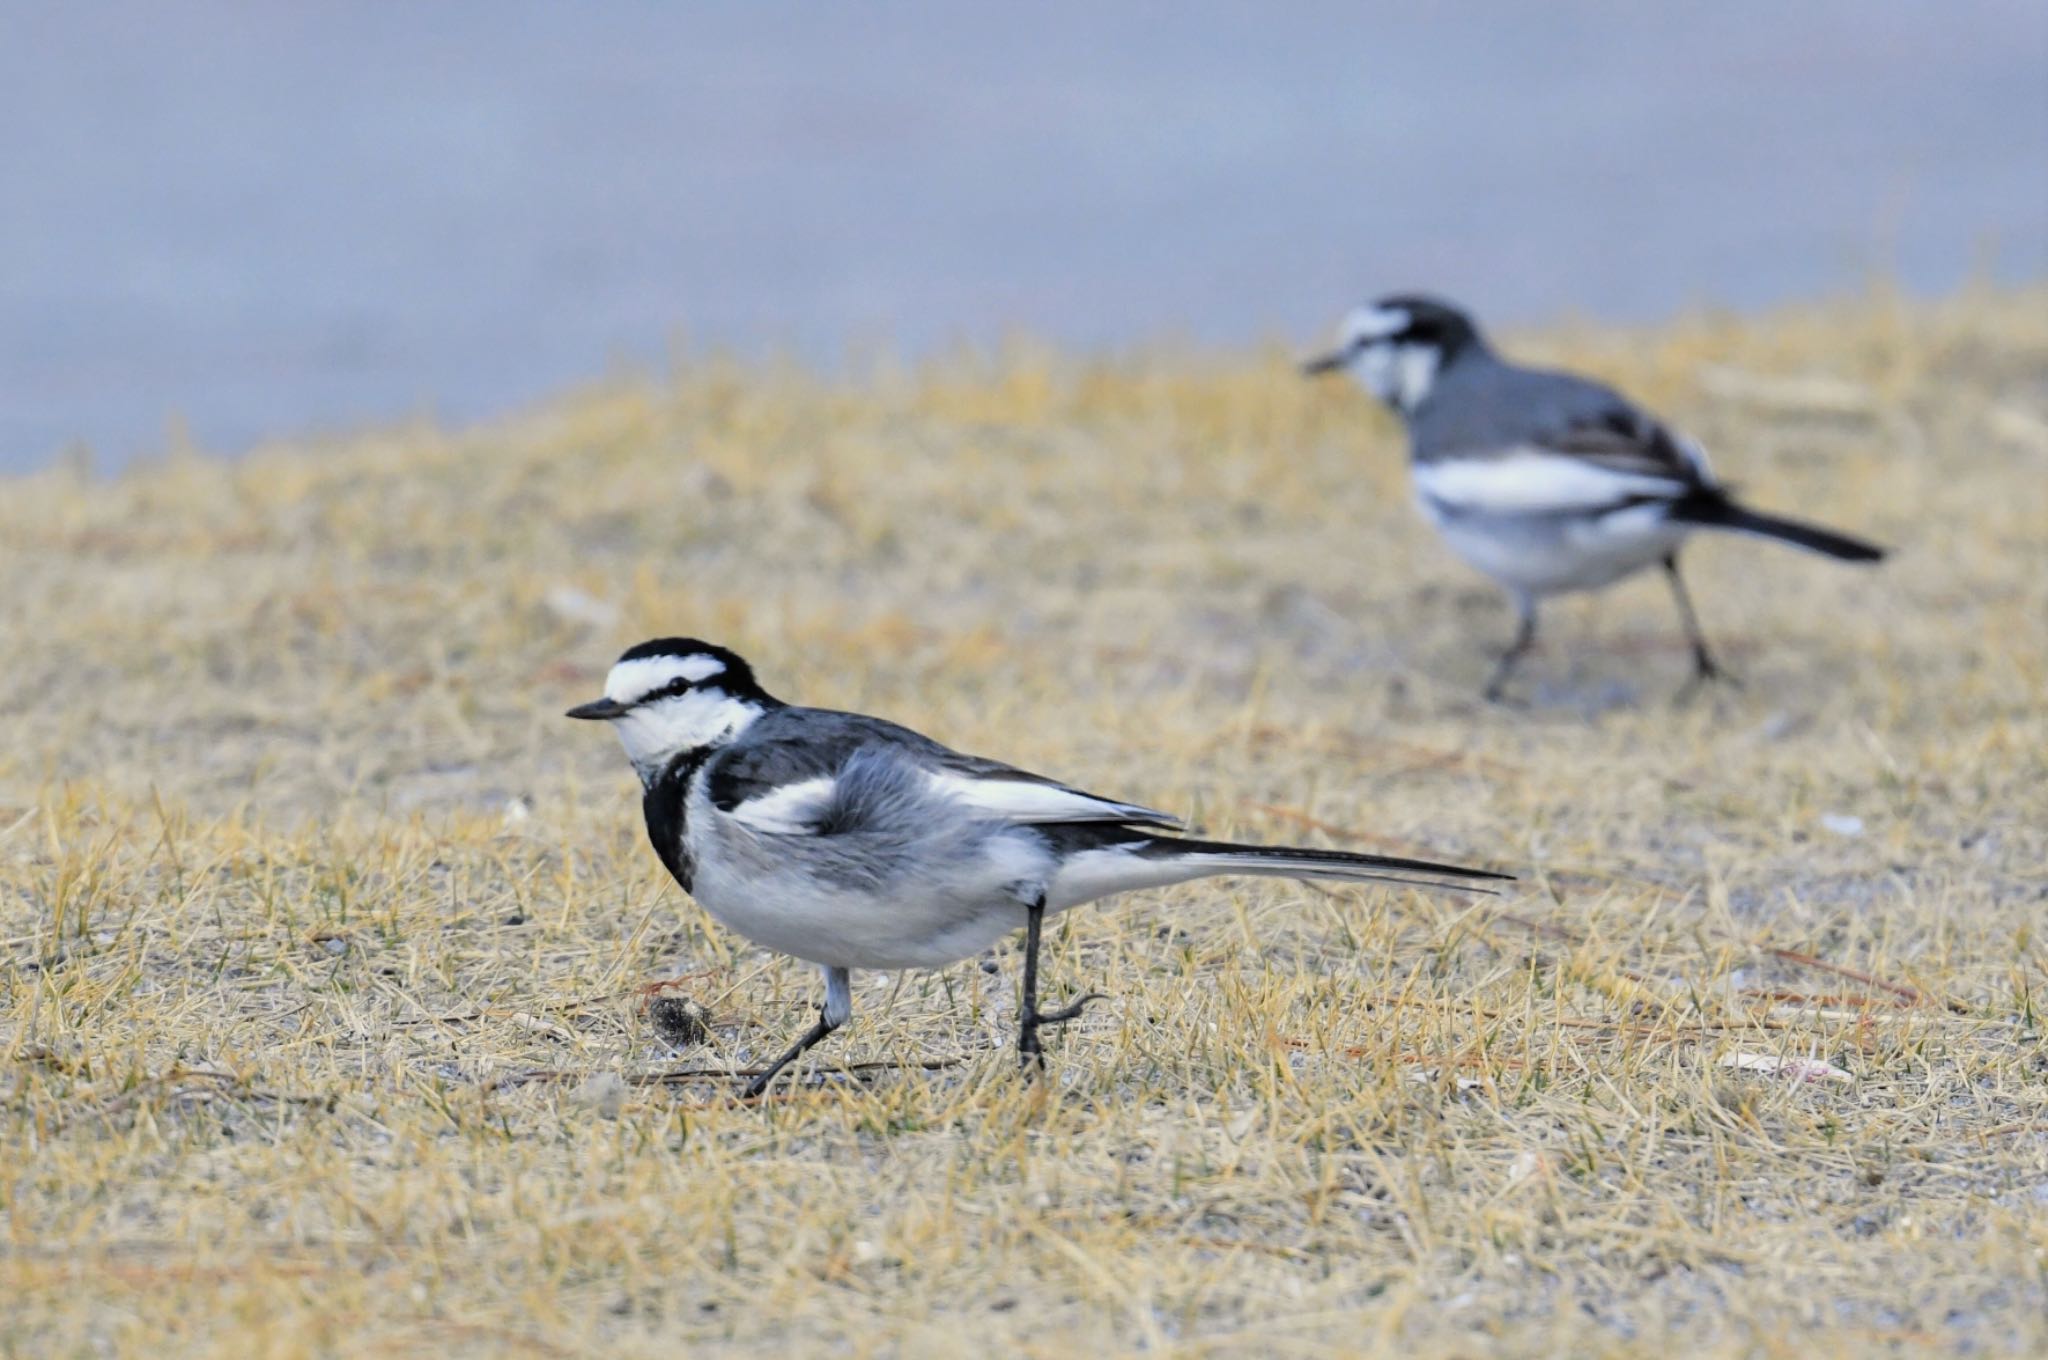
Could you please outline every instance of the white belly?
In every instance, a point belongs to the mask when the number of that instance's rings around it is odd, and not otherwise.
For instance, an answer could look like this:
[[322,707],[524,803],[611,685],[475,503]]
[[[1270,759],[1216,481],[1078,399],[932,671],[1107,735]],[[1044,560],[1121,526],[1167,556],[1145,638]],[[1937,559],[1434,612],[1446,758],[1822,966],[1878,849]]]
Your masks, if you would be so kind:
[[1599,588],[1664,559],[1680,545],[1688,529],[1668,522],[1661,505],[1645,505],[1598,515],[1572,514],[1444,514],[1426,498],[1417,498],[1421,509],[1457,556],[1514,592],[1534,596]]
[[701,848],[691,894],[716,920],[755,943],[823,966],[862,969],[937,968],[974,956],[1027,923],[1021,892],[1050,879],[1054,863],[1042,842],[1029,834],[991,835],[954,847],[958,854],[917,854],[905,858],[920,868],[875,881],[844,873],[839,849],[814,838],[757,833],[727,821],[716,841]]

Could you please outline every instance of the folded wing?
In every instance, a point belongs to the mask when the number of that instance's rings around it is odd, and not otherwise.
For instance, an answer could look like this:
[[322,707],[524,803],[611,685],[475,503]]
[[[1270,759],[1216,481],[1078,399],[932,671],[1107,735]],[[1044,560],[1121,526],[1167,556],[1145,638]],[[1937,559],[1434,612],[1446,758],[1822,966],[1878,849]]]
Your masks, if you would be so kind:
[[1453,454],[1417,462],[1417,490],[1445,514],[1511,515],[1601,512],[1649,502],[1676,500],[1716,487],[1703,450],[1609,388],[1573,375],[1530,372],[1522,376],[1542,382],[1516,410],[1519,437],[1496,444],[1465,437],[1456,443]]
[[857,756],[864,763],[884,761],[918,772],[931,795],[980,814],[1027,824],[1110,823],[1181,829],[1182,820],[1162,811],[1097,795],[994,761],[957,752],[909,729],[863,715],[785,708],[758,721],[741,742],[723,751],[706,771],[712,804],[758,832],[788,835],[831,834],[842,806],[842,775]]
[[1007,767],[984,771],[935,770],[930,777],[935,788],[949,798],[992,815],[1030,824],[1101,822],[1142,825],[1179,830],[1183,820],[1164,812],[1100,796]]
[[1486,458],[1466,457],[1419,463],[1414,470],[1417,492],[1448,515],[1520,515],[1597,512],[1647,500],[1677,499],[1691,489],[1684,480],[1652,471],[1618,468],[1531,445]]

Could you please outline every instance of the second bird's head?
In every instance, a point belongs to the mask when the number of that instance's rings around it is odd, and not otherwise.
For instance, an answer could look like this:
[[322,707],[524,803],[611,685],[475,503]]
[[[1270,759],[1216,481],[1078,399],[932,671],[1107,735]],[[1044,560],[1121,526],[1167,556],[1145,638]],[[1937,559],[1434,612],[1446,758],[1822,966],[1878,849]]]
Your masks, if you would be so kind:
[[1349,312],[1339,326],[1336,348],[1303,364],[1303,372],[1313,376],[1346,371],[1369,391],[1401,415],[1410,415],[1426,401],[1441,371],[1467,353],[1486,353],[1485,343],[1472,319],[1460,309],[1441,300],[1415,295],[1394,295]]
[[670,637],[647,641],[626,650],[607,674],[603,697],[567,711],[568,718],[610,722],[644,783],[652,781],[676,756],[727,742],[778,702],[759,687],[747,662],[729,649],[695,639]]

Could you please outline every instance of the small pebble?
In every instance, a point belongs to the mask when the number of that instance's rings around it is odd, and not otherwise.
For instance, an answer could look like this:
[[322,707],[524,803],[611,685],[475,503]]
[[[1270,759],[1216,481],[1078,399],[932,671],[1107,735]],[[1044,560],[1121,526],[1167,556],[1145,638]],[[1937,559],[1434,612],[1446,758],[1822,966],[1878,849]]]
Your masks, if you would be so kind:
[[604,1118],[615,1118],[620,1112],[626,1093],[626,1083],[617,1071],[606,1070],[594,1073],[578,1085],[572,1094],[572,1098],[576,1103],[591,1109]]
[[1836,835],[1844,837],[1857,837],[1864,834],[1865,824],[1862,818],[1857,816],[1837,813],[1830,813],[1822,816],[1820,822],[1824,829]]
[[1772,713],[1758,728],[1758,734],[1768,741],[1779,741],[1800,733],[1809,725],[1809,720],[1804,716],[1780,710]]

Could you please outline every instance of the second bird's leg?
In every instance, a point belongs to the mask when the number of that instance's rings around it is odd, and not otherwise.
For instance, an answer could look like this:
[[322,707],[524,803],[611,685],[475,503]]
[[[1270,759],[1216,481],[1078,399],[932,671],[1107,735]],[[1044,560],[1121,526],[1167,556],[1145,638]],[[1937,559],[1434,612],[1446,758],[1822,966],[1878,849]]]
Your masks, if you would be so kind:
[[1518,616],[1517,632],[1509,646],[1500,657],[1483,691],[1483,696],[1487,702],[1500,702],[1508,679],[1519,662],[1533,647],[1537,632],[1537,616],[1535,600],[1530,596],[1517,594],[1514,600]]
[[829,968],[824,969],[827,991],[826,1001],[820,1006],[820,1017],[816,1024],[770,1065],[755,1076],[743,1090],[742,1098],[754,1098],[764,1093],[777,1075],[788,1065],[847,1021],[851,1012],[850,973],[846,968]]
[[1732,675],[1716,662],[1709,648],[1678,567],[1677,556],[1673,553],[1665,558],[1663,563],[1685,631],[1693,653],[1694,673],[1686,688],[1690,688],[1714,680],[1738,683]]
[[1018,1046],[1021,1063],[1029,1070],[1034,1064],[1042,1069],[1044,1060],[1039,1031],[1042,1026],[1066,1023],[1078,1017],[1088,1002],[1103,999],[1100,993],[1086,993],[1067,1006],[1053,1012],[1040,1012],[1038,1008],[1038,964],[1046,899],[1042,892],[1027,907],[1028,914]]

